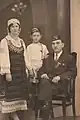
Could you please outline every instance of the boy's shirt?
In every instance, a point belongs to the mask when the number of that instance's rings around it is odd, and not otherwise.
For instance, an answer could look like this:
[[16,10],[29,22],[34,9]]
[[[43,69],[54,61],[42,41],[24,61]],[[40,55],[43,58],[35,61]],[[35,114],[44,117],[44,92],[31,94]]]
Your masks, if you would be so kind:
[[44,59],[47,57],[48,53],[49,53],[47,48],[46,45],[43,44],[39,42],[40,43],[33,43],[27,46],[27,56],[30,63],[31,61],[32,68],[35,70],[39,70],[42,66],[43,62],[43,58]]

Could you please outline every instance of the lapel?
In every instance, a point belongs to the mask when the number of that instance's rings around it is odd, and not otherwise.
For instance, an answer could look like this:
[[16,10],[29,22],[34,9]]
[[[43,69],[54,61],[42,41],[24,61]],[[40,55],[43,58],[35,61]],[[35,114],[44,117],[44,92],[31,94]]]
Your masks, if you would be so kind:
[[64,53],[64,50],[57,61],[54,60],[54,53],[53,55],[53,59],[54,63],[53,61],[54,68],[57,68],[64,65],[65,63],[64,64],[65,60],[65,56],[66,57]]
[[57,61],[60,62],[64,60],[65,57],[64,50]]
[[56,61],[54,59],[54,53],[50,53],[49,58],[49,62],[50,68],[54,68],[54,67],[56,63]]
[[57,68],[61,66],[64,66],[65,65],[65,61],[66,55],[64,54],[64,50],[63,53],[62,53],[57,61],[54,60],[54,53],[50,53],[49,56],[49,63],[48,61],[49,65],[48,67],[54,69],[52,68]]

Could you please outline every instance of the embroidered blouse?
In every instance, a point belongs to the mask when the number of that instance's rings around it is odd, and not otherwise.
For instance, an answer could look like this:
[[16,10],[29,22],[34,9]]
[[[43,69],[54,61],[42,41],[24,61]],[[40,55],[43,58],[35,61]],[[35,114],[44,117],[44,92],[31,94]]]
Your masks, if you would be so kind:
[[18,41],[20,41],[20,44],[16,43],[18,42],[16,41],[9,35],[6,36],[6,37],[1,40],[0,45],[0,73],[2,74],[6,73],[10,73],[10,65],[9,52],[8,45],[9,43],[11,48],[12,46],[15,52],[19,52],[21,49],[21,47],[19,46],[23,45],[24,51],[24,58],[26,66],[26,69],[30,69],[28,70],[32,69],[30,63],[27,58],[26,49],[24,41],[20,38],[18,36]]

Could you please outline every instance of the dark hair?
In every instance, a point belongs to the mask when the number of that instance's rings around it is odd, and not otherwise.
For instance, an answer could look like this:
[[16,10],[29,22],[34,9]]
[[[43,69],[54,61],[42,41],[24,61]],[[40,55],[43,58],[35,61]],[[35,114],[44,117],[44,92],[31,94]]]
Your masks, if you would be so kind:
[[36,32],[39,32],[41,35],[41,30],[38,28],[32,28],[30,35],[31,33],[31,35]]
[[[11,23],[8,27],[9,34],[11,32],[10,29],[12,25],[13,27],[13,23]],[[20,29],[20,24],[17,23],[19,26]]]

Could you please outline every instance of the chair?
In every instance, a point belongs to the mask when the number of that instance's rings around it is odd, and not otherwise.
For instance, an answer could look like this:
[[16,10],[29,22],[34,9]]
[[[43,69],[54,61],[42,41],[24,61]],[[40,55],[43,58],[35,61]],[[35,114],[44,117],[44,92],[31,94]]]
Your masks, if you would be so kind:
[[[54,105],[58,106],[62,106],[63,116],[63,118],[66,118],[66,108],[71,105],[72,105],[73,114],[74,118],[76,117],[75,104],[75,80],[76,76],[75,78],[70,78],[70,80],[68,80],[68,93],[66,94],[59,94],[52,96],[52,116],[54,116],[53,111],[53,106],[56,106]],[[76,65],[77,57],[77,53],[76,52],[72,52],[71,54],[73,57],[75,63]]]

